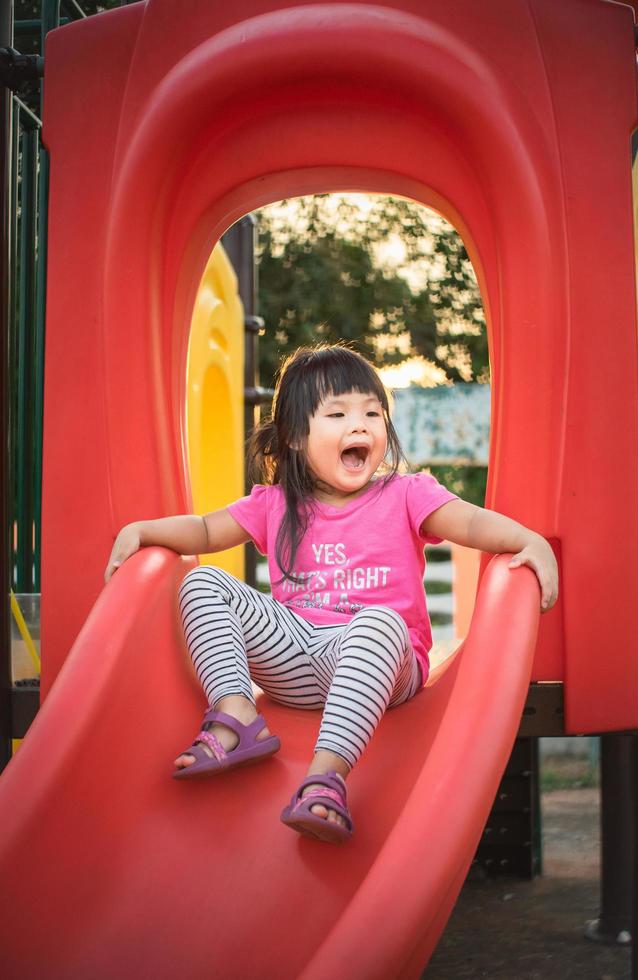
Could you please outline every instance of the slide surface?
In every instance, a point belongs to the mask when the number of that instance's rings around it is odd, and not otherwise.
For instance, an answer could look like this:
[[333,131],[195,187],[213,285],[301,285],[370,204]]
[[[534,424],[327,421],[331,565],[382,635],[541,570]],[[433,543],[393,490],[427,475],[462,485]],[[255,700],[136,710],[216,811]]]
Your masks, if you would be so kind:
[[516,734],[530,674],[539,615],[537,582],[529,569],[508,570],[506,556],[492,560],[483,577],[471,630],[461,651],[435,673],[426,689],[408,704],[388,713],[348,787],[356,835],[342,848],[300,837],[279,823],[279,813],[304,775],[317,729],[318,712],[299,712],[262,700],[270,729],[282,736],[282,751],[272,760],[216,778],[186,784],[170,779],[173,758],[195,735],[204,705],[181,643],[176,612],[177,584],[191,563],[159,548],[137,554],[116,574],[98,600],[24,744],[0,780],[1,973],[6,980],[65,980],[147,978],[313,980],[337,975],[359,980],[419,977],[445,925],[472,858]]

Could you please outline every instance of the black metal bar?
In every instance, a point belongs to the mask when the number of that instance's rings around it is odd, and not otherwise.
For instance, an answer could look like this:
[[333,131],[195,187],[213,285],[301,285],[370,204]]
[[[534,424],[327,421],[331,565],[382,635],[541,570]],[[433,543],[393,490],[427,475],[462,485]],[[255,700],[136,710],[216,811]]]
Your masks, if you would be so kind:
[[13,689],[11,698],[12,712],[12,736],[15,740],[24,738],[39,709],[39,685],[38,680],[32,681],[19,681]]
[[631,933],[631,887],[635,828],[631,804],[631,762],[632,736],[626,735],[609,734],[601,737],[601,829],[602,833],[601,902],[600,929],[603,934],[622,942],[622,934]]
[[512,752],[498,790],[474,859],[474,865],[479,865],[491,876],[512,876],[529,879],[540,873],[542,868],[542,859],[540,835],[540,810],[538,738],[516,738]]
[[34,433],[35,427],[34,410],[36,387],[35,364],[37,202],[37,179],[39,134],[37,129],[30,128],[22,133],[21,143],[22,149],[20,199],[20,255],[19,380],[18,437],[20,468],[15,478],[20,497],[18,528],[18,591],[31,593],[34,587],[33,574],[33,537],[35,502],[40,490],[34,486],[34,459],[41,448],[35,445]]
[[[42,0],[41,9],[41,18],[40,29],[41,39],[40,50],[43,54],[45,50],[45,37],[48,32],[60,26],[60,0]],[[42,98],[40,107],[42,110]]]
[[245,403],[252,406],[266,404],[270,403],[274,396],[274,389],[265,389],[260,387],[258,388],[245,388],[244,395]]
[[36,451],[34,465],[34,479],[37,490],[34,513],[34,550],[35,554],[34,587],[36,592],[41,592],[41,523],[42,501],[42,462],[44,398],[45,315],[46,293],[46,270],[48,243],[48,194],[49,160],[47,150],[41,144],[39,156],[40,169],[38,183],[38,224],[36,286],[35,352],[36,381],[34,410]]
[[10,238],[8,276],[9,328],[9,393],[10,397],[9,420],[9,439],[10,459],[9,468],[10,506],[9,515],[11,554],[11,586],[16,592],[18,580],[17,557],[17,518],[19,505],[16,475],[18,473],[20,448],[16,434],[17,426],[19,398],[18,386],[16,382],[18,375],[18,310],[19,294],[16,271],[18,267],[18,226],[17,187],[19,167],[19,128],[15,123],[15,96],[12,103],[13,108],[11,142],[11,176],[9,188],[10,212]]
[[88,16],[76,0],[62,0],[62,5],[66,6],[75,16],[76,19],[83,19]]
[[[222,237],[222,243],[238,277],[238,290],[244,308],[245,320],[245,341],[244,390],[248,393],[244,403],[244,431],[246,439],[259,418],[259,406],[262,402],[254,396],[260,390],[258,378],[257,339],[259,330],[263,328],[263,322],[256,316],[257,296],[257,274],[255,258],[256,232],[256,219],[251,215],[246,215],[233,225]],[[245,548],[245,579],[248,584],[256,585],[256,550],[250,541]],[[250,489],[246,484],[246,491]]]
[[38,116],[33,113],[29,107],[21,100],[16,96],[14,96],[14,106],[19,109],[19,115],[21,124],[26,128],[40,129],[42,124]]
[[[244,385],[247,389],[259,388],[258,375],[258,365],[256,353],[256,343],[259,330],[264,328],[263,321],[256,316],[257,292],[257,278],[255,258],[256,222],[252,215],[246,215],[233,225],[222,238],[222,243],[234,268],[238,278],[238,290],[244,308],[246,333],[245,342]],[[255,406],[247,406],[245,413],[245,429],[247,434],[259,418]]]
[[38,230],[38,187],[40,136],[39,129],[30,128],[25,135],[25,143],[29,146],[28,155],[29,175],[27,192],[30,198],[29,207],[24,209],[25,232],[29,245],[29,260],[25,272],[28,278],[27,292],[28,306],[29,366],[29,387],[30,409],[29,417],[30,461],[28,475],[29,490],[28,535],[27,547],[28,561],[27,577],[28,585],[27,592],[33,592],[35,587],[34,578],[34,532],[37,501],[42,489],[36,484],[35,473],[35,459],[43,451],[36,438],[36,422],[35,415],[36,395],[38,384],[37,374],[38,368],[35,353],[37,325],[36,321],[37,299],[37,252]]
[[[632,905],[631,934],[633,938],[632,945],[632,959],[631,974],[632,980],[638,980],[638,849],[638,840],[635,836],[634,845],[632,875],[633,879],[632,892]],[[634,735],[632,741],[631,775],[632,803],[632,809],[634,817],[634,834],[638,812],[638,736]]]
[[[22,295],[27,297],[29,310],[22,310],[19,322],[23,332],[28,333],[28,365],[29,389],[27,401],[29,432],[15,451],[16,458],[27,455],[29,490],[22,492],[21,499],[15,501],[14,514],[20,514],[17,531],[23,537],[15,559],[21,567],[20,590],[40,592],[40,570],[44,363],[44,330],[47,240],[48,184],[48,155],[41,142],[41,119],[15,95],[13,104],[19,108],[19,123],[22,131],[23,177],[21,192],[21,238],[27,259],[21,264],[20,287]],[[42,51],[46,32],[65,22],[59,18],[59,0],[43,4],[42,21],[36,21]],[[29,180],[25,180],[25,148],[28,148]],[[40,114],[43,106],[44,82],[40,86]],[[19,398],[15,407],[16,419],[22,410]]]
[[588,939],[607,944],[627,945],[631,940],[632,895],[636,829],[631,781],[632,773],[632,763],[635,735],[614,733],[601,736],[601,902],[599,918],[587,924],[585,934]]
[[244,325],[247,332],[258,335],[265,327],[265,322],[263,318],[255,315],[245,314]]
[[42,77],[44,70],[44,60],[40,55],[22,54],[10,46],[1,46],[0,51],[0,84],[16,91],[26,82]]
[[519,728],[518,737],[537,736],[560,736],[565,734],[564,726],[563,685],[559,681],[548,683],[534,683],[530,685]]
[[[0,331],[2,338],[0,393],[0,429],[2,433],[2,446],[0,450],[0,572],[1,576],[0,607],[0,770],[11,758],[12,709],[11,702],[12,674],[10,632],[10,532],[9,519],[10,497],[10,466],[8,446],[9,416],[9,288],[10,276],[9,263],[11,248],[11,202],[10,198],[12,159],[12,94],[7,87],[0,91]],[[0,0],[0,46],[10,46],[12,42],[12,0]]]
[[222,237],[222,243],[231,262],[238,278],[238,290],[244,309],[245,316],[253,318],[256,314],[257,294],[257,281],[255,260],[256,219],[251,215],[246,215],[234,224]]

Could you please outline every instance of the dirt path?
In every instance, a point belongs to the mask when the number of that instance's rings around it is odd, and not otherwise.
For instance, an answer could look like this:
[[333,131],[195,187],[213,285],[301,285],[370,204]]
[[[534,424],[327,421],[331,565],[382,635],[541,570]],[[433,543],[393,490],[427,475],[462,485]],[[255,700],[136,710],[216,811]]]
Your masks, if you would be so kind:
[[573,980],[630,980],[630,949],[592,944],[583,937],[584,923],[599,913],[599,791],[595,789],[569,789],[545,794],[543,801],[544,875],[530,882],[492,879],[467,882],[452,917],[424,977],[429,980]]

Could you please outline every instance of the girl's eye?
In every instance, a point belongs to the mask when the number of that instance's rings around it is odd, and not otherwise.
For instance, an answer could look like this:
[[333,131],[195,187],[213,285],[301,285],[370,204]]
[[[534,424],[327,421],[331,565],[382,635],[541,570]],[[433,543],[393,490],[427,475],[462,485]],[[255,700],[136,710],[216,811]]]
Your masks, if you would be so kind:
[[368,416],[373,417],[380,417],[381,413],[378,411],[374,411],[374,410],[366,413]]
[[327,416],[330,418],[340,418],[344,417],[344,413],[342,412],[334,412],[336,413],[331,413]]

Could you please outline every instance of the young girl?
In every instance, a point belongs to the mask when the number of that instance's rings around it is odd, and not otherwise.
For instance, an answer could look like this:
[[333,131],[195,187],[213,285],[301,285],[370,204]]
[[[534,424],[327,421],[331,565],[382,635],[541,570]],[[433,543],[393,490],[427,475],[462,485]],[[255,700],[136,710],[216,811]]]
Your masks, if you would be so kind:
[[104,579],[142,546],[160,545],[188,555],[225,550],[252,540],[269,559],[272,597],[259,592],[216,567],[201,566],[186,575],[180,591],[180,606],[187,645],[210,706],[192,746],[175,760],[175,778],[186,779],[215,774],[272,756],[281,746],[256,710],[251,680],[275,700],[299,708],[323,710],[317,742],[307,775],[281,816],[290,828],[335,843],[350,837],[354,827],[347,807],[345,779],[367,746],[386,709],[407,701],[421,689],[428,675],[428,651],[432,642],[423,586],[424,544],[444,539],[492,553],[513,552],[510,568],[528,564],[539,578],[542,610],[550,609],[557,597],[557,567],[551,548],[542,537],[506,517],[461,501],[428,474],[402,475],[398,471],[402,456],[383,385],[371,364],[350,349],[340,345],[301,349],[282,366],[270,419],[261,423],[253,435],[250,454],[266,482],[226,508],[201,517],[188,515],[128,524],[116,537]]

